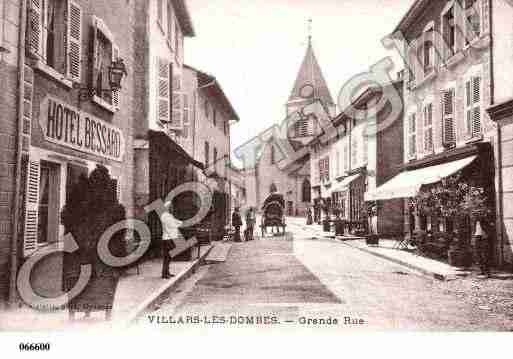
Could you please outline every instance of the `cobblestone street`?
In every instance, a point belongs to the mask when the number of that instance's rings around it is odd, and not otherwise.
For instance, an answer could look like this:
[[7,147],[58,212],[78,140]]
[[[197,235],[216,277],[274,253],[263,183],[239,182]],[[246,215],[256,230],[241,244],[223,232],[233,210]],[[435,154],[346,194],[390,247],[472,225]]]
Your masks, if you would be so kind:
[[[310,236],[299,222],[291,221],[287,237],[271,237],[250,242],[234,244],[225,263],[205,266],[160,304],[159,308],[141,319],[140,325],[148,325],[151,317],[154,325],[156,318],[176,319],[197,316],[203,318],[244,316],[264,316],[273,317],[282,325],[302,324],[309,318],[338,319],[338,329],[361,330],[378,329],[412,330],[512,330],[513,318],[509,309],[484,306],[472,294],[471,279],[460,279],[450,282],[442,282],[426,277],[421,274],[347,246],[335,240]],[[511,290],[510,282],[505,282],[504,291]]]

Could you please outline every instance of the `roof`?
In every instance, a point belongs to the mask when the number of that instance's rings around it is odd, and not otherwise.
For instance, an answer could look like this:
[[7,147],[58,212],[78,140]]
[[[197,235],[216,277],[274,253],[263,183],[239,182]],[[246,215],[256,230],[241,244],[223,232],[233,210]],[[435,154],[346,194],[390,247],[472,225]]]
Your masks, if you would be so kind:
[[184,64],[184,67],[192,71],[196,72],[198,81],[198,87],[204,91],[210,96],[216,97],[223,108],[229,115],[229,116],[239,123],[240,119],[236,111],[229,100],[215,76],[209,74],[195,68],[189,65]]
[[289,102],[304,98],[300,94],[302,88],[307,84],[314,86],[314,97],[322,100],[326,104],[334,104],[334,102],[321,69],[314,52],[311,41],[309,41],[306,53],[298,73],[293,89],[289,98]]
[[190,14],[185,0],[172,0],[174,10],[175,10],[177,18],[180,24],[180,27],[182,31],[184,36],[189,37],[194,37],[195,33]]
[[392,34],[399,32],[405,31],[423,11],[429,3],[429,0],[415,0],[412,5],[403,17],[398,25],[397,25]]

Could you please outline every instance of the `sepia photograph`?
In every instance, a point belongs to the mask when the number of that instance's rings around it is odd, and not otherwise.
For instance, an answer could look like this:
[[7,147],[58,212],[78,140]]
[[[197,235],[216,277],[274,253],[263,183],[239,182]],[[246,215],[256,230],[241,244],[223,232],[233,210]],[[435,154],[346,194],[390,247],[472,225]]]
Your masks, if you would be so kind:
[[[141,333],[134,345],[154,336],[166,339],[177,333],[249,333],[291,336],[299,332],[371,340],[376,333],[459,333],[480,340],[485,334],[503,335],[513,330],[513,0],[0,0],[0,341],[20,356],[27,352],[55,352],[61,344],[73,348],[69,335],[97,335],[84,350],[100,350],[98,343],[121,334]],[[394,336],[384,342],[408,341]]]

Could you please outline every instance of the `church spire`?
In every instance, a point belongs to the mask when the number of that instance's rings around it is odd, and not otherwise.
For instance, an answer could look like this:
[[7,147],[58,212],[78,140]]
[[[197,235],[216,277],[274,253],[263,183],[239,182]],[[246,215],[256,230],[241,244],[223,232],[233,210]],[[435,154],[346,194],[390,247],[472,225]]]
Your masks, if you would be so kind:
[[331,105],[335,104],[331,95],[323,74],[315,55],[312,44],[312,20],[308,19],[308,43],[306,53],[298,73],[293,89],[289,98],[289,103],[305,98],[304,93],[305,91],[305,87],[313,90],[312,97],[319,99],[326,105]]

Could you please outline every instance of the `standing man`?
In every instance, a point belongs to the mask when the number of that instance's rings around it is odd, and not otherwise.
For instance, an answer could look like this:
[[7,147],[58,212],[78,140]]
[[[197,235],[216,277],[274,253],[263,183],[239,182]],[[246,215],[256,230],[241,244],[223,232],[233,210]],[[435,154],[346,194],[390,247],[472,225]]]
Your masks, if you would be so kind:
[[255,211],[253,207],[250,207],[247,212],[246,215],[246,222],[247,240],[253,240],[254,238],[254,228],[256,220],[255,215]]
[[242,220],[239,211],[239,207],[235,207],[234,211],[232,215],[232,226],[235,227],[234,241],[237,242],[241,242],[240,229],[242,225]]
[[182,222],[175,218],[173,214],[174,212],[172,203],[167,203],[166,206],[170,209],[161,215],[162,231],[162,243],[163,257],[162,278],[168,279],[174,276],[174,274],[170,274],[169,270],[169,266],[171,262],[171,256],[170,251],[177,247],[176,246],[174,241],[181,237],[181,233],[179,232],[179,228]]

